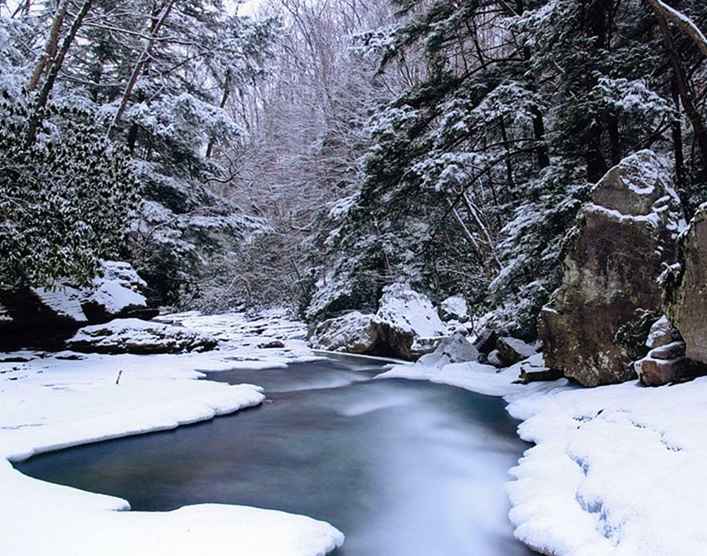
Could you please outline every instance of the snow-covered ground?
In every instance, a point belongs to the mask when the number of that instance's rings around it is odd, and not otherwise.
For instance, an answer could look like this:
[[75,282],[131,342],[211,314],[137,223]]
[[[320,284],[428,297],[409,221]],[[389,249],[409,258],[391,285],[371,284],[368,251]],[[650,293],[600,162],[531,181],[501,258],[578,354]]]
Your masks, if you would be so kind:
[[[260,404],[265,399],[260,387],[249,385],[236,386],[200,380],[203,371],[283,366],[290,362],[316,358],[303,342],[305,327],[273,312],[253,322],[241,314],[210,317],[190,313],[169,317],[222,340],[219,351],[178,355],[82,355],[67,353],[52,355],[31,352],[0,354],[0,553],[4,556],[85,555],[179,555],[222,554],[252,556],[320,556],[342,544],[344,535],[328,524],[302,516],[245,507],[218,505],[191,506],[170,512],[130,512],[127,501],[39,481],[22,475],[10,465],[37,453],[100,440],[169,429]],[[277,340],[283,341],[285,348],[260,350],[259,346]]]
[[395,367],[380,378],[405,378],[445,383],[489,395],[505,397],[511,415],[523,421],[519,428],[520,437],[534,444],[510,473],[515,479],[507,484],[512,506],[510,517],[515,526],[515,536],[541,553],[557,556],[691,556],[707,552],[707,532],[702,522],[707,503],[707,437],[703,428],[707,420],[707,377],[670,387],[646,388],[634,382],[591,389],[575,388],[563,380],[550,383],[513,384],[521,367],[542,366],[542,355],[536,355],[529,360],[497,373],[495,368],[477,363],[457,363],[438,368],[420,365]]

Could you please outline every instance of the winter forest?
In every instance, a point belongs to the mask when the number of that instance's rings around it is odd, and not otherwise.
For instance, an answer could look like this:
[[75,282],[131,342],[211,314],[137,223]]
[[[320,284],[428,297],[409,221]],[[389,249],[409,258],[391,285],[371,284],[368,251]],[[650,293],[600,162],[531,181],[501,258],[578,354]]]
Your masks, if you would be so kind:
[[707,3],[703,0],[0,0],[0,492],[13,503],[0,504],[0,554],[7,556],[215,555],[262,556],[693,556],[707,553],[704,529],[707,399]]

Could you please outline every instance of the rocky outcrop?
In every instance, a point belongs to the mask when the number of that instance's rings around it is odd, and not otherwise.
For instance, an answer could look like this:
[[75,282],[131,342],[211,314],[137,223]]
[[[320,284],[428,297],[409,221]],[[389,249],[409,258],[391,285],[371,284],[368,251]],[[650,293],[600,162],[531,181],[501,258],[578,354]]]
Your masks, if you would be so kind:
[[673,323],[678,329],[686,344],[686,354],[689,359],[702,365],[707,365],[707,293],[707,203],[700,208],[691,222],[687,233],[681,238],[678,271],[669,279],[667,298],[667,311]]
[[675,255],[675,240],[684,223],[680,203],[670,183],[669,173],[652,151],[642,151],[628,158],[611,170],[593,189],[590,202],[580,212],[577,225],[566,244],[563,262],[563,281],[541,313],[538,333],[543,341],[547,365],[588,386],[621,382],[635,377],[630,350],[616,338],[640,314],[660,311],[662,292],[657,280],[665,264],[673,262]]
[[152,318],[158,313],[157,309],[148,307],[143,291],[146,285],[130,264],[122,262],[104,261],[97,276],[89,287],[75,287],[67,283],[60,283],[52,288],[39,288],[15,290],[0,290],[0,303],[4,309],[0,313],[0,347],[8,349],[25,346],[54,348],[83,325],[104,323],[116,318]]
[[211,337],[189,329],[162,323],[145,321],[137,319],[118,319],[106,324],[88,326],[83,328],[67,341],[67,346],[70,350],[87,353],[118,354],[130,353],[135,354],[148,354],[177,353],[195,351],[204,351],[212,349],[217,345],[216,340]]
[[375,322],[375,317],[371,314],[365,314],[355,311],[336,318],[327,320],[319,324],[310,338],[310,344],[314,349],[360,354],[369,354],[374,352],[378,339],[378,332]]

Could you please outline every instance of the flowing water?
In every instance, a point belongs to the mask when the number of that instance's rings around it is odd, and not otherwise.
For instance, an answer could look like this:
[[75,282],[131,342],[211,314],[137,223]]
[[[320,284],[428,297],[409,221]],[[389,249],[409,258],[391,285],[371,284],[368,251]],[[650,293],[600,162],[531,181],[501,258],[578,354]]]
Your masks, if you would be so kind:
[[508,479],[507,470],[513,466],[526,446],[515,436],[515,423],[507,415],[502,401],[446,386],[400,380],[370,380],[382,367],[363,359],[339,358],[320,362],[296,364],[284,369],[212,373],[208,379],[232,383],[251,383],[265,386],[269,399],[263,406],[205,423],[165,432],[99,443],[38,456],[18,466],[22,472],[41,479],[127,499],[134,510],[170,510],[185,505],[215,502],[263,507],[303,514],[330,522],[346,534],[346,543],[336,556],[523,556],[531,553],[513,538],[507,517],[508,505],[503,486]]

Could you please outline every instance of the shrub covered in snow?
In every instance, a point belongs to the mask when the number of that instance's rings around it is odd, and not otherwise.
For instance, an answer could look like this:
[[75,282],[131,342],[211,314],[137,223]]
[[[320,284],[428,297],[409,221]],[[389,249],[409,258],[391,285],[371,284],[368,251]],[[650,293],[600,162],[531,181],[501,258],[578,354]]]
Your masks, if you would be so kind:
[[77,284],[87,284],[95,276],[101,258],[114,258],[119,250],[129,218],[138,205],[138,185],[132,171],[130,159],[124,150],[111,144],[95,123],[93,113],[50,104],[44,114],[39,135],[35,141],[29,132],[30,123],[36,116],[28,96],[12,97],[5,91],[0,98],[0,287],[9,288],[20,286],[49,286],[58,278],[66,278]]

